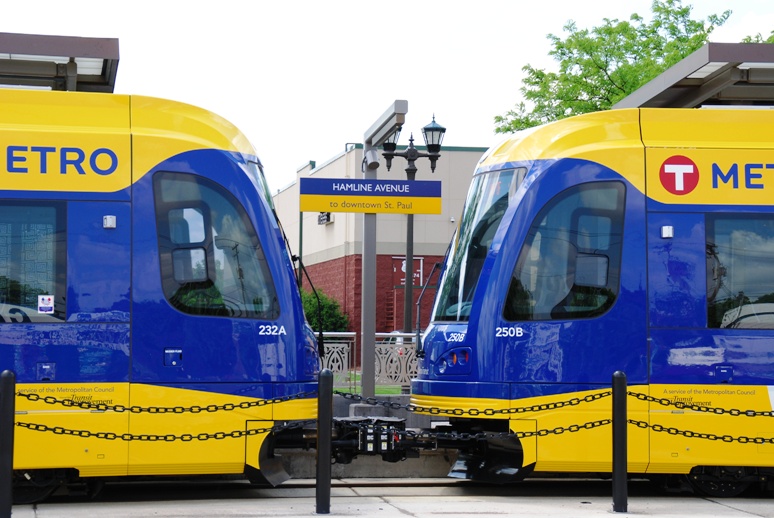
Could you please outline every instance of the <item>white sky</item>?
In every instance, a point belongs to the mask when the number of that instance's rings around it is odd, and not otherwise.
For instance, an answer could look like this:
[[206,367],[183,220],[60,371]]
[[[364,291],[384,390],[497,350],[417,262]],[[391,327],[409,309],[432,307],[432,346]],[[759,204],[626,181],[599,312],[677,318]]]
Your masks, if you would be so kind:
[[[436,115],[436,121],[447,128],[444,145],[488,147],[502,138],[494,135],[494,115],[504,114],[519,101],[523,65],[553,69],[547,33],[565,37],[562,27],[571,19],[582,29],[601,25],[604,18],[628,19],[635,12],[650,20],[652,0],[548,0],[540,2],[517,0],[326,0],[135,0],[127,3],[110,0],[6,0],[0,16],[0,32],[119,38],[120,56],[115,93],[145,95],[173,99],[207,108],[236,124],[253,143],[263,163],[273,192],[293,182],[298,168],[314,160],[319,165],[343,151],[347,142],[362,142],[365,131],[397,99],[407,99],[409,108],[400,143],[407,144],[411,131],[421,145],[421,128]],[[693,5],[692,18],[699,19],[731,9],[731,20],[713,34],[712,42],[738,42],[745,36],[760,33],[766,38],[774,28],[774,4],[769,0],[683,0],[683,5]],[[430,174],[426,164],[419,163],[419,178]],[[379,177],[387,177],[383,166]]]

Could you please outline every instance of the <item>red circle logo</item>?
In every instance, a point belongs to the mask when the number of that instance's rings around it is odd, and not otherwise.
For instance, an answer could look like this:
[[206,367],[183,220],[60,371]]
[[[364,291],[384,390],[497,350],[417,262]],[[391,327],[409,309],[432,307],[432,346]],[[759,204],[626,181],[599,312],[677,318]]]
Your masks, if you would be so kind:
[[665,189],[672,194],[677,195],[684,195],[688,194],[694,190],[698,184],[699,180],[699,171],[697,166],[690,158],[680,155],[676,155],[668,158],[662,163],[659,174],[660,182]]

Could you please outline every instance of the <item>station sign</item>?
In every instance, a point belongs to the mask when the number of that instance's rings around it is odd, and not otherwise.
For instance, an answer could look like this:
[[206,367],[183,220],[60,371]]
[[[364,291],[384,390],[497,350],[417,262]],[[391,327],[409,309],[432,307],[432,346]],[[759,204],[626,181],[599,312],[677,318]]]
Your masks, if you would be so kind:
[[300,178],[300,211],[305,212],[341,212],[364,213],[426,214],[441,214],[442,198],[441,181],[340,179]]

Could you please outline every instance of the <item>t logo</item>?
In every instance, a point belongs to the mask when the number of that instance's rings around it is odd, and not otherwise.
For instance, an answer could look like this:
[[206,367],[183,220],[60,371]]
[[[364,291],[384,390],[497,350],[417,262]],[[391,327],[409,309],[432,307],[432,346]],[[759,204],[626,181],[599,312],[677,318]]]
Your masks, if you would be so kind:
[[660,182],[665,189],[672,194],[679,195],[683,195],[688,194],[694,190],[698,184],[699,178],[699,171],[696,165],[690,158],[679,155],[675,155],[667,159],[662,163],[659,174]]

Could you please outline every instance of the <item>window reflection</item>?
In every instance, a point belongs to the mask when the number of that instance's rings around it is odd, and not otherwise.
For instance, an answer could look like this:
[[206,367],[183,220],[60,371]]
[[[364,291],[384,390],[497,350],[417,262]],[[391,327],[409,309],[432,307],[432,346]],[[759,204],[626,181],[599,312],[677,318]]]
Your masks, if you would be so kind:
[[774,253],[774,217],[707,216],[707,273],[708,325],[712,328],[757,328],[774,329],[774,269],[771,264]]
[[617,294],[620,273],[624,207],[624,186],[618,182],[601,182],[574,187],[562,193],[550,202],[538,215],[529,232],[516,264],[502,314],[506,320],[555,320],[591,317],[602,313],[612,306]]
[[464,208],[459,230],[447,257],[447,266],[439,286],[439,295],[434,312],[433,320],[448,321],[468,321],[476,286],[486,257],[500,223],[526,173],[526,168],[517,168],[477,175],[473,180]]
[[0,322],[39,322],[62,321],[65,317],[64,293],[65,263],[65,213],[63,203],[34,203],[4,201],[0,207]]
[[159,235],[159,244],[163,287],[168,300],[181,311],[194,314],[276,319],[279,311],[275,289],[263,251],[256,234],[244,210],[232,195],[213,182],[203,178],[171,173],[158,173],[154,179]]

